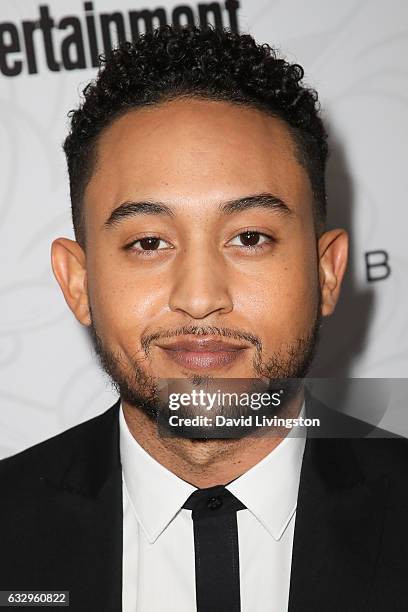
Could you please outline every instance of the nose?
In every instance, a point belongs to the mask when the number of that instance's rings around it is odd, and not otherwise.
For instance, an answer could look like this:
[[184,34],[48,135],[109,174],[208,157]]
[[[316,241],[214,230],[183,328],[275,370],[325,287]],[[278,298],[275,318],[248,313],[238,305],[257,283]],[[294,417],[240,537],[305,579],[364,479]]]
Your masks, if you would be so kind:
[[184,253],[176,265],[177,269],[169,299],[169,306],[172,311],[182,313],[193,319],[204,319],[210,315],[216,314],[225,314],[231,311],[233,307],[231,296],[228,287],[228,277],[222,257],[219,253],[212,253],[207,250],[205,253],[194,250],[196,252]]

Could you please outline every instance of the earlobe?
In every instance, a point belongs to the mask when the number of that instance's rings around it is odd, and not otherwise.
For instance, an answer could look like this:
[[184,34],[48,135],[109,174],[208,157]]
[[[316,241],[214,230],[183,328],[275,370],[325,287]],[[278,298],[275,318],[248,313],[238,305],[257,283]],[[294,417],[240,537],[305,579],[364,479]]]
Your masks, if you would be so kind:
[[348,236],[346,231],[342,229],[335,229],[324,233],[319,239],[318,243],[319,265],[319,279],[320,283],[322,300],[321,307],[321,315],[328,316],[332,314],[339,298],[341,286],[344,276],[347,264],[348,252]]
[[51,249],[51,261],[54,274],[56,279],[59,284],[64,296],[65,300],[79,322],[84,325],[89,326],[91,323],[87,290],[86,256],[80,245],[75,241],[65,238],[59,238],[53,241]]

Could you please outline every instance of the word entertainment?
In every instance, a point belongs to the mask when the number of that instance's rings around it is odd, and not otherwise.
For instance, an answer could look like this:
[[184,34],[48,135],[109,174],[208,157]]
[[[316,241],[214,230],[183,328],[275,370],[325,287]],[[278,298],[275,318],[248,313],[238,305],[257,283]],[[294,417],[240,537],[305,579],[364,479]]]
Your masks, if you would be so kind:
[[29,74],[38,74],[40,65],[53,72],[82,69],[98,66],[100,53],[108,55],[111,49],[122,41],[135,39],[141,33],[153,31],[157,26],[171,24],[176,26],[191,25],[207,26],[212,25],[219,29],[225,27],[236,33],[239,33],[238,18],[239,0],[226,0],[222,2],[201,2],[195,5],[180,4],[173,7],[171,11],[161,7],[151,9],[131,10],[126,12],[115,10],[109,13],[95,13],[93,2],[83,2],[83,16],[67,15],[58,19],[51,16],[49,5],[39,5],[39,16],[33,20],[23,20],[19,25],[12,22],[0,22],[0,72],[9,77],[17,76],[25,71]]
[[256,415],[241,416],[236,418],[219,415],[214,417],[202,416],[197,416],[189,418],[180,417],[176,415],[169,416],[169,425],[172,427],[261,427],[276,427],[290,429],[293,427],[320,427],[320,419],[316,418],[305,418],[301,417],[295,418],[280,418],[275,416],[271,417]]

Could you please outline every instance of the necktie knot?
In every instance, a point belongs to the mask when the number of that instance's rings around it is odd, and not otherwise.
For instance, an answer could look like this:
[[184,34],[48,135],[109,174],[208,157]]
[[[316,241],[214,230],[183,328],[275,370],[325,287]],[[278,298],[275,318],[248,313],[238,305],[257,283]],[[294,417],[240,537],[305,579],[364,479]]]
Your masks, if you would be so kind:
[[201,518],[234,512],[247,507],[238,499],[223,485],[216,486],[202,489],[198,489],[191,494],[183,506],[183,508],[192,510],[192,519]]

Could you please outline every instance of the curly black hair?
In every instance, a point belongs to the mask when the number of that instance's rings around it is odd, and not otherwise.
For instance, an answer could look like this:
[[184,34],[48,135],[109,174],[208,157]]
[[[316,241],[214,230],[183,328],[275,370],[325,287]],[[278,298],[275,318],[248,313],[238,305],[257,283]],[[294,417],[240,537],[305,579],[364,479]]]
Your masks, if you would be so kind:
[[96,143],[101,131],[129,110],[178,98],[192,96],[206,99],[226,101],[259,109],[284,120],[294,139],[299,161],[306,169],[313,189],[315,204],[314,210],[316,227],[321,229],[324,225],[326,214],[325,168],[328,154],[327,135],[320,116],[320,108],[316,91],[302,84],[304,72],[300,65],[290,63],[279,57],[276,51],[267,44],[257,44],[252,36],[211,28],[162,26],[149,33],[142,34],[132,42],[124,42],[108,55],[100,58],[101,65],[96,79],[88,84],[83,91],[84,98],[78,109],[70,111],[71,128],[63,146],[66,155],[69,174],[73,224],[77,241],[85,247],[82,201],[86,186],[92,174],[96,157]]

